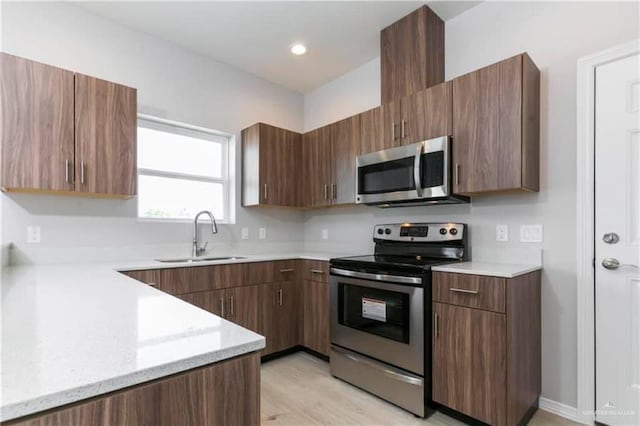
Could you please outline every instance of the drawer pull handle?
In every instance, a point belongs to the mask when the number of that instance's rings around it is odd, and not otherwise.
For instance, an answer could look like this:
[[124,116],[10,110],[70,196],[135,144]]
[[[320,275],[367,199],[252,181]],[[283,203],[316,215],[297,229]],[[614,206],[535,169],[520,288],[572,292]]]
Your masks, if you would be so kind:
[[315,269],[311,269],[311,273],[318,274],[324,274],[324,271]]
[[280,269],[280,273],[283,273],[294,272],[294,269],[292,268],[288,268],[286,269]]
[[478,290],[459,289],[457,288],[450,288],[450,291],[459,293],[472,294],[478,294]]
[[153,282],[150,282],[146,284],[151,287],[156,287],[157,285],[157,284]]

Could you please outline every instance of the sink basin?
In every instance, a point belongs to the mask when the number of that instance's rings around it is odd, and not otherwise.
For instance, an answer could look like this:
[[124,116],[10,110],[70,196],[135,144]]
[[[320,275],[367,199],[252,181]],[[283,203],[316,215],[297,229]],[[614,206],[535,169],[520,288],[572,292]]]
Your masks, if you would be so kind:
[[154,260],[163,263],[196,263],[201,262],[212,261],[233,260],[246,259],[246,257],[236,256],[221,256],[219,257],[206,257],[190,258],[192,257],[184,258],[157,259]]

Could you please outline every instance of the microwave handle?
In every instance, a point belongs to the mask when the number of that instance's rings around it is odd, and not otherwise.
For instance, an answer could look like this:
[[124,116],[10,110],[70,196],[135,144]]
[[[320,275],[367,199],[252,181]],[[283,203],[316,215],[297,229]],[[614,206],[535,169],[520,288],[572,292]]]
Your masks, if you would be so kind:
[[414,161],[414,181],[416,188],[417,193],[420,198],[422,195],[421,172],[420,167],[420,162],[424,144],[422,142],[417,144],[417,150]]

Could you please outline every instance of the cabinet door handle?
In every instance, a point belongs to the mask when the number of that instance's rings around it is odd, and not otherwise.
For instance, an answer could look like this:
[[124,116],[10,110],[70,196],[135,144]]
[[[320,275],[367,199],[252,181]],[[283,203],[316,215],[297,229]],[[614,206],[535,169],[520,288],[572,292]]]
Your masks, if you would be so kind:
[[81,161],[80,173],[81,177],[80,175],[81,184],[84,184],[85,182],[85,170],[86,166],[84,161]]
[[406,136],[405,127],[406,129],[406,122],[403,118],[403,120],[401,120],[401,139],[404,139]]
[[65,182],[68,183],[70,182],[70,178],[69,167],[70,163],[69,160],[65,160]]
[[450,288],[450,291],[459,293],[472,294],[478,294],[479,291],[477,290],[473,290],[454,288]]
[[324,194],[325,200],[328,200],[328,186],[326,183],[324,186]]
[[394,122],[392,122],[392,140],[394,140],[394,141],[398,139],[396,135],[396,123]]
[[224,302],[224,298],[220,298],[220,306],[221,316],[224,317],[225,315]]
[[334,200],[337,199],[337,184],[332,184],[332,195]]
[[268,193],[267,184],[265,184],[263,185],[263,189],[264,199],[267,200],[268,198]]
[[230,316],[233,317],[234,315],[234,297],[232,296],[230,296]]
[[283,273],[294,272],[294,268],[288,268],[284,269],[280,269],[280,273]]
[[324,271],[315,269],[311,269],[311,273],[318,274],[324,274]]
[[436,312],[434,315],[434,334],[435,338],[438,338],[439,336],[439,316]]
[[279,306],[283,306],[283,291],[284,290],[280,289],[278,291],[278,302]]
[[157,285],[157,284],[153,282],[150,282],[146,284],[151,287],[156,287]]
[[459,186],[460,184],[460,165],[456,163],[455,170],[455,182],[456,186]]

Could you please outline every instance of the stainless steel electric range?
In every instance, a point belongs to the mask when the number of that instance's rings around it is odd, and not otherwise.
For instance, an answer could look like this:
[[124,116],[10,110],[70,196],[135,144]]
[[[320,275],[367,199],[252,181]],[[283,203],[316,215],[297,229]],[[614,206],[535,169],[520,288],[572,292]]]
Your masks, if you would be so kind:
[[455,223],[404,223],[375,226],[373,236],[375,247],[373,255],[338,258],[330,260],[330,307],[331,341],[330,368],[332,375],[385,399],[419,416],[423,416],[431,399],[431,266],[467,260],[466,242],[467,234],[466,225]]

